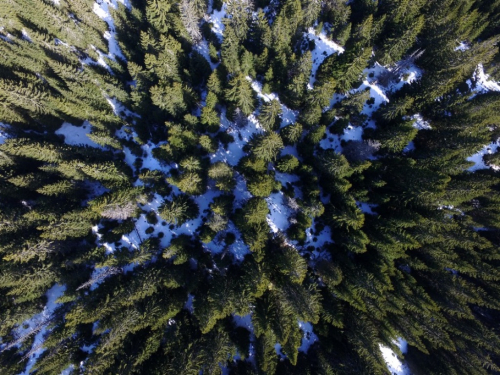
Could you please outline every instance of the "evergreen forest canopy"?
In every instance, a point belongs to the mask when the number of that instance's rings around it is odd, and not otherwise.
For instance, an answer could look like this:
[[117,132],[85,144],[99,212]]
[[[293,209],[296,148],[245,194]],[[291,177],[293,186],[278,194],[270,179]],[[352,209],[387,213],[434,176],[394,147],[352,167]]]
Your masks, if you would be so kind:
[[[500,120],[500,0],[146,0],[0,0],[0,374],[14,374],[390,374],[382,349],[391,349],[415,375],[496,374],[500,373],[500,151],[496,152]],[[409,343],[404,354],[397,340]]]

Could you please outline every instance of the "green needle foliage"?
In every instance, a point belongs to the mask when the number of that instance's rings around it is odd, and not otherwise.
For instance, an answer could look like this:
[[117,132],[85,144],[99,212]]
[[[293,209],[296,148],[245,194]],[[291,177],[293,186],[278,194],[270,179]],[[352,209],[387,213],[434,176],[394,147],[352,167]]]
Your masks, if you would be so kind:
[[[390,374],[380,345],[387,346],[416,375],[492,375],[500,373],[500,171],[500,95],[496,81],[500,80],[500,1],[487,0],[270,0],[133,0],[127,1],[61,0],[3,0],[0,5],[0,374],[48,375],[75,374],[273,374],[323,375]],[[409,343],[405,354],[395,344],[398,337]]]

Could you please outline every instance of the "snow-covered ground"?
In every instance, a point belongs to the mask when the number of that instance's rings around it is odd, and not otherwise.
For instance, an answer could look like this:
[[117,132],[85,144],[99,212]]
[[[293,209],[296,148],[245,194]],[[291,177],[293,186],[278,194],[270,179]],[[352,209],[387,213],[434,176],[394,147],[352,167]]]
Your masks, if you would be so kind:
[[251,82],[251,86],[253,90],[257,93],[257,96],[266,102],[273,100],[278,100],[280,103],[282,112],[281,117],[282,121],[280,127],[283,127],[292,124],[296,122],[296,118],[298,115],[298,111],[290,109],[283,104],[281,102],[278,95],[276,93],[264,94],[262,92],[262,85],[259,81],[254,81],[249,77],[246,79]]
[[220,127],[222,131],[224,131],[233,136],[234,141],[228,145],[227,150],[222,144],[214,154],[210,155],[211,162],[213,163],[219,161],[225,162],[232,166],[236,166],[241,158],[247,154],[243,151],[243,147],[249,142],[251,137],[255,134],[261,134],[263,130],[254,114],[248,116],[248,124],[243,128],[239,128],[233,123],[227,119],[225,109],[221,112],[220,121]]
[[318,339],[317,335],[313,332],[313,327],[311,323],[309,322],[305,322],[299,321],[299,325],[300,329],[304,332],[304,337],[303,337],[301,345],[298,350],[305,353],[309,350],[309,348],[314,342],[318,340]]
[[35,329],[43,322],[43,328],[37,332],[31,348],[32,354],[27,363],[24,371],[20,375],[29,375],[31,369],[40,355],[44,351],[43,347],[44,337],[47,331],[46,327],[48,324],[52,314],[58,305],[57,299],[61,297],[66,289],[65,285],[56,284],[46,292],[47,302],[42,312],[36,315],[28,321],[23,323],[22,327],[28,326],[27,328],[23,328],[17,332],[19,336],[26,334]]
[[292,215],[293,211],[287,206],[285,202],[285,197],[282,191],[277,193],[273,193],[266,199],[270,212],[267,217],[267,221],[270,227],[272,232],[277,233],[278,231],[285,232],[288,228],[290,224],[289,219]]
[[54,132],[56,134],[64,136],[64,142],[69,145],[73,145],[77,146],[84,145],[96,148],[104,148],[97,144],[90,139],[87,135],[91,133],[92,126],[87,120],[80,126],[76,126],[71,124],[65,121],[60,128]]
[[227,5],[224,3],[222,6],[220,11],[214,9],[212,13],[209,18],[209,22],[213,23],[212,32],[213,32],[217,35],[221,42],[223,41],[223,36],[225,27],[222,21],[223,18],[225,18]]
[[0,144],[3,144],[7,138],[9,138],[5,130],[10,127],[9,125],[4,123],[0,122]]
[[[472,92],[474,93],[471,98],[478,94],[485,93],[490,91],[499,92],[500,90],[500,83],[492,80],[490,78],[484,71],[483,65],[479,64],[476,69],[471,80],[466,80]],[[496,166],[488,166],[484,163],[483,156],[486,154],[491,154],[496,152],[499,145],[500,138],[497,141],[485,146],[479,151],[466,159],[475,163],[476,164],[468,169],[470,171],[475,171],[479,169],[484,169],[491,168],[495,170],[500,170],[500,168]]]
[[372,211],[379,205],[375,204],[371,204],[366,202],[357,202],[357,206],[360,208],[363,213],[371,215],[377,215],[377,213]]
[[496,153],[500,144],[500,138],[497,141],[483,147],[480,151],[466,159],[468,161],[474,162],[476,164],[467,169],[472,172],[480,169],[484,169],[491,168],[497,171],[500,170],[499,166],[492,165],[490,166],[486,165],[482,157],[487,154],[491,154]]
[[207,61],[210,65],[212,70],[214,70],[219,65],[218,61],[217,63],[213,63],[210,58],[209,51],[209,47],[207,42],[205,38],[203,38],[203,40],[199,43],[194,46],[194,49],[203,56],[204,56]]
[[484,93],[490,91],[496,91],[496,92],[500,91],[500,86],[499,82],[494,81],[490,79],[489,75],[484,72],[484,68],[482,64],[479,64],[476,69],[473,75],[472,80],[468,80],[467,82],[471,88],[473,92],[478,93]]
[[429,122],[423,119],[423,118],[420,114],[416,114],[411,117],[415,122],[411,125],[419,130],[428,130],[432,129],[432,128]]
[[128,117],[133,118],[140,118],[140,115],[137,114],[131,111],[127,108],[115,98],[111,98],[106,96],[106,99],[112,108],[115,115],[124,118]]
[[328,38],[323,30],[317,36],[315,30],[312,26],[304,35],[306,38],[315,42],[315,47],[312,51],[312,69],[310,78],[309,82],[309,86],[312,88],[316,80],[316,74],[317,70],[323,61],[329,56],[335,53],[344,53],[344,48],[332,41],[328,39]]
[[[117,57],[119,57],[124,60],[126,60],[120,48],[116,39],[116,33],[113,18],[110,13],[110,7],[117,9],[118,5],[117,0],[101,0],[94,3],[93,11],[103,20],[108,24],[109,31],[104,33],[104,38],[108,40],[109,55],[104,55],[113,60]],[[121,3],[127,7],[131,7],[127,0],[120,0]]]
[[[391,349],[380,344],[380,349],[383,357],[388,367],[389,372],[390,371],[391,375],[411,375],[410,371],[407,365],[400,360],[397,356]],[[407,351],[407,342],[400,338],[395,343],[399,348],[404,355]]]

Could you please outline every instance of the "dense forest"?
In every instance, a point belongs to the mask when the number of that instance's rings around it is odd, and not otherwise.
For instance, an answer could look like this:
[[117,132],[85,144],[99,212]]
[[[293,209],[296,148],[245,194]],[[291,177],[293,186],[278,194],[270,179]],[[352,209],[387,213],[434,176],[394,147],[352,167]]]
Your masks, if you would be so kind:
[[275,374],[346,375],[353,374],[478,375],[500,374],[500,148],[500,51],[500,0],[0,0],[0,374],[193,374]]

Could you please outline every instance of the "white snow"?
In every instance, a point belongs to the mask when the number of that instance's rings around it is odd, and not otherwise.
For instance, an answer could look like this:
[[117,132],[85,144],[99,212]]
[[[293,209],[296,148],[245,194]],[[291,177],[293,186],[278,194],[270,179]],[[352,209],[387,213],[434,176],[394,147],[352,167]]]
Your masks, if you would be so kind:
[[332,41],[328,39],[328,38],[323,30],[317,36],[314,28],[310,27],[305,35],[309,40],[313,40],[315,43],[315,47],[312,53],[312,69],[309,84],[311,88],[314,84],[316,79],[315,80],[316,73],[318,68],[324,60],[327,57],[334,53],[344,53],[344,48]]
[[359,126],[355,126],[349,125],[344,129],[344,134],[340,137],[342,140],[349,141],[349,140],[354,141],[362,141],[363,129],[363,128]]
[[292,215],[292,211],[285,203],[285,197],[282,191],[277,193],[273,193],[266,199],[270,212],[267,217],[267,221],[273,233],[277,233],[279,231],[284,232],[290,226],[289,219]]
[[253,334],[254,330],[254,329],[252,321],[252,315],[251,313],[244,316],[240,316],[235,314],[232,315],[233,317],[234,322],[237,327],[241,327],[246,329]]
[[[340,140],[344,135],[340,136],[336,134],[327,133],[327,137],[326,138],[321,140],[319,144],[322,149],[332,149],[339,153],[343,151],[341,145]],[[345,135],[345,131],[348,129],[344,129],[344,133]]]
[[466,42],[462,41],[455,49],[455,51],[465,51],[469,49],[470,49],[470,47]]
[[300,329],[304,332],[304,336],[302,339],[301,345],[298,350],[305,353],[309,350],[309,348],[314,342],[318,340],[318,339],[317,335],[313,332],[313,327],[311,323],[309,322],[305,322],[299,321],[299,325]]
[[416,121],[411,125],[419,130],[428,130],[432,129],[429,122],[424,120],[420,114],[415,114],[410,118]]
[[[490,77],[484,72],[484,68],[482,64],[478,64],[477,68],[473,74],[472,80],[474,81],[475,85],[474,92],[479,93],[484,93],[490,91],[500,91],[500,83],[490,80]],[[469,85],[472,83],[468,80]]]
[[23,28],[21,32],[22,32],[22,38],[27,41],[30,42],[32,42],[32,40],[26,30]]
[[[141,146],[142,152],[141,156],[135,156],[127,146],[123,146],[123,151],[125,156],[124,160],[134,171],[135,169],[134,164],[138,157],[142,159],[142,166],[139,168],[141,169],[145,168],[151,171],[158,170],[168,174],[171,169],[171,166],[165,163],[160,161],[153,156],[152,151],[164,142],[159,143],[158,145],[149,142]],[[136,185],[142,185],[142,183],[139,179],[136,183]]]
[[377,204],[372,204],[365,202],[357,202],[357,206],[360,208],[363,213],[371,215],[377,215],[377,213],[372,210],[378,206]]
[[[236,239],[233,244],[229,246],[228,251],[230,253],[233,255],[233,260],[235,263],[243,260],[247,254],[251,254],[249,248],[245,243],[242,238],[241,234],[232,221],[229,221],[228,226],[227,224],[226,232],[231,232],[236,235]],[[218,254],[222,252],[223,249],[222,244],[215,241],[211,242],[203,246],[214,254]]]
[[24,371],[19,375],[29,375],[30,371],[40,354],[44,351],[43,347],[44,337],[47,331],[45,326],[48,324],[52,314],[58,305],[57,299],[61,297],[66,289],[65,285],[56,284],[48,290],[46,294],[47,298],[47,303],[41,313],[36,315],[28,321],[22,324],[22,326],[28,325],[29,327],[17,333],[22,334],[29,332],[29,330],[33,330],[38,324],[44,322],[45,327],[40,330],[36,335],[32,345],[31,350],[35,350],[27,363]]
[[[109,7],[116,9],[118,6],[116,0],[102,0],[94,2],[93,10],[99,17],[105,21],[108,25],[109,30],[104,33],[104,38],[108,40],[109,55],[104,55],[101,51],[97,51],[99,55],[99,59],[98,62],[99,64],[109,68],[102,57],[105,56],[113,60],[118,57],[126,61],[126,59],[121,50],[116,39],[116,33],[113,19],[110,13]],[[127,0],[118,0],[123,4],[129,8],[131,7]]]
[[341,140],[348,141],[363,141],[362,137],[364,129],[360,126],[354,126],[350,124],[344,129],[344,133],[340,136],[336,134],[332,134],[327,132],[327,137],[321,140],[319,144],[322,149],[332,149],[339,153],[341,153],[343,149],[341,145]]
[[194,299],[194,295],[190,294],[188,294],[188,298],[184,306],[190,313],[193,313],[194,309],[193,304]]
[[[12,34],[8,33],[5,35],[0,35],[0,39],[1,39],[9,43],[13,43],[15,37]],[[2,27],[1,26],[0,31],[3,31],[4,28]]]
[[75,146],[85,145],[96,148],[104,148],[93,141],[86,135],[91,133],[92,125],[86,120],[82,125],[78,127],[67,122],[64,122],[60,128],[54,132],[56,133],[54,134],[63,135],[65,143],[69,145],[77,145]]
[[304,247],[313,246],[317,249],[321,249],[312,253],[314,257],[321,257],[323,253],[321,250],[325,244],[333,242],[331,238],[331,230],[329,226],[325,226],[323,230],[317,235],[312,234],[316,231],[315,226],[316,224],[314,219],[312,226],[306,230],[306,239]]
[[[368,77],[367,80],[372,82],[368,83],[371,87],[376,86],[381,93],[382,91],[383,99],[385,96],[385,101],[388,101],[385,92],[395,92],[402,88],[404,84],[410,83],[421,78],[423,71],[413,64],[409,64],[399,71],[400,76],[396,78],[396,82],[392,81],[385,87],[378,84],[379,79],[384,75],[389,73],[394,70],[394,68],[383,66],[376,61],[373,66],[364,70],[363,73]],[[377,98],[371,91],[371,96],[375,98],[377,104]]]
[[107,96],[106,95],[106,99],[112,108],[115,115],[116,115],[123,118],[124,117],[133,117],[140,118],[141,116],[131,111],[115,98],[111,98]]
[[225,2],[222,6],[220,11],[214,9],[212,13],[209,18],[209,22],[213,23],[212,32],[213,32],[217,35],[221,42],[222,42],[223,38],[223,35],[225,27],[222,21],[223,17],[224,19],[226,15],[226,5]]
[[246,79],[251,82],[252,89],[256,92],[258,97],[262,99],[266,102],[273,100],[278,100],[280,103],[282,111],[281,118],[282,121],[280,127],[283,127],[296,122],[296,118],[300,111],[290,109],[281,103],[278,94],[275,93],[265,94],[262,93],[262,85],[260,82],[252,80],[252,78],[247,76]]
[[287,358],[286,357],[286,355],[281,351],[282,347],[280,343],[276,343],[275,345],[275,349],[276,353],[279,357],[281,359]]
[[[391,374],[392,375],[411,375],[408,366],[400,360],[394,352],[389,348],[381,344],[379,346],[383,357]],[[400,337],[395,343],[399,348],[404,355],[407,351],[407,342]]]
[[60,0],[52,0],[55,5],[58,6],[60,5]]
[[213,63],[210,58],[209,51],[209,47],[207,42],[205,38],[203,38],[203,40],[199,43],[194,46],[194,49],[199,53],[204,56],[207,61],[210,65],[211,69],[214,70],[219,65],[218,61],[217,63]]
[[153,157],[152,150],[157,147],[155,147],[155,145],[149,142],[141,147],[146,154],[146,157],[142,157],[143,161],[142,168],[146,168],[150,170],[159,170],[164,172],[167,173],[169,172],[171,168],[170,167],[165,165],[158,161],[159,160]]
[[471,167],[468,170],[473,172],[480,169],[484,169],[491,168],[497,171],[500,170],[500,167],[493,165],[490,166],[486,165],[482,157],[487,154],[491,154],[495,153],[500,145],[500,137],[497,141],[485,146],[478,152],[471,156],[465,160],[473,162],[476,164]]
[[6,132],[5,133],[5,129],[9,127],[9,125],[4,123],[0,122],[0,145],[4,143],[7,138],[9,138]]
[[410,151],[415,150],[415,146],[413,141],[410,141],[407,146],[403,149],[403,153],[406,153]]
[[214,154],[210,155],[211,161],[213,163],[217,161],[222,161],[227,163],[232,166],[236,165],[242,157],[246,155],[242,148],[249,142],[252,135],[262,133],[262,128],[253,114],[248,117],[248,123],[244,128],[240,129],[227,119],[225,109],[221,113],[220,119],[221,123],[220,124],[221,131],[225,131],[234,137],[234,142],[229,144],[227,150],[226,150],[222,144]]

